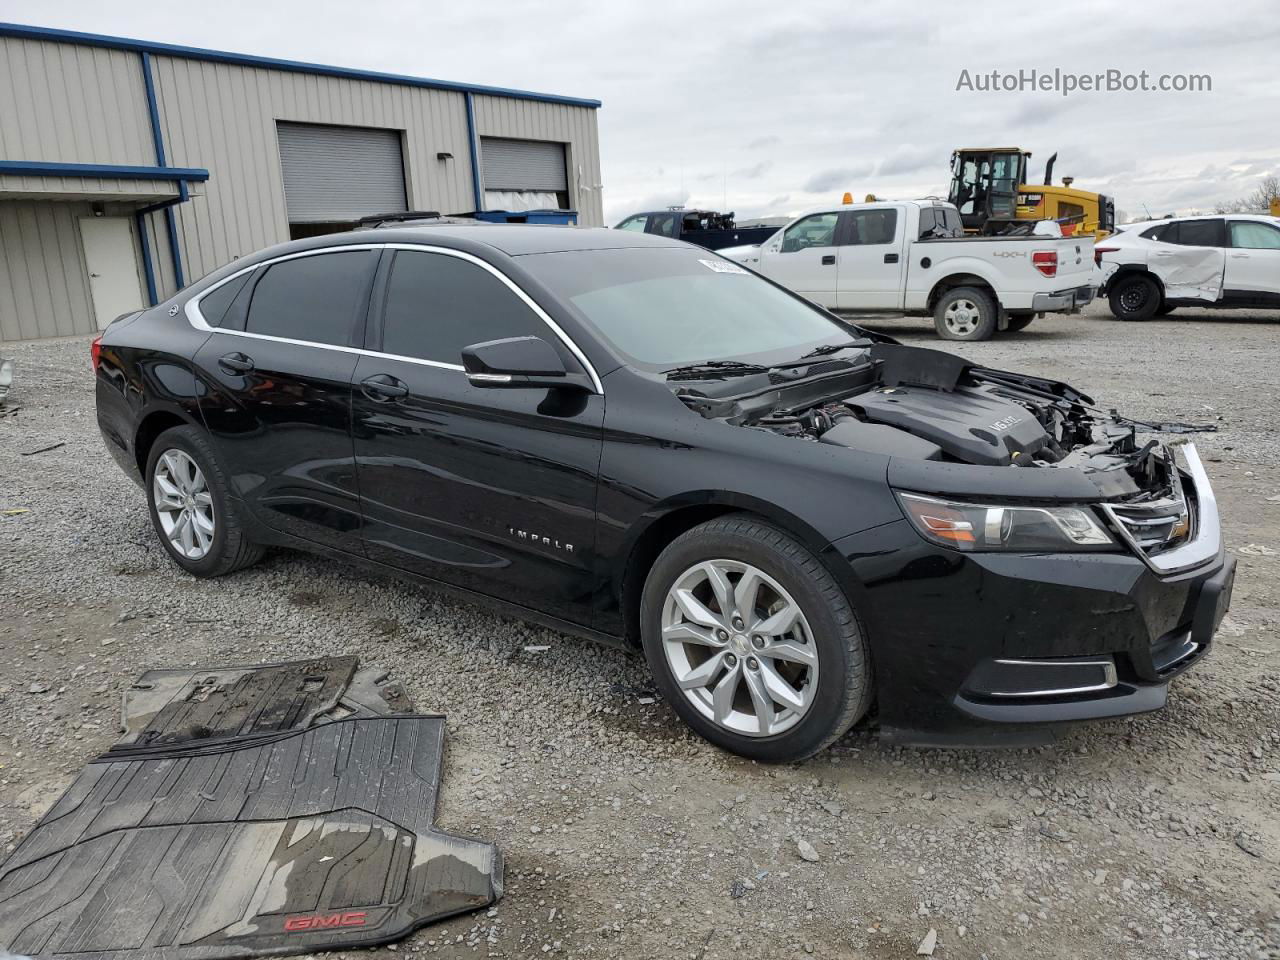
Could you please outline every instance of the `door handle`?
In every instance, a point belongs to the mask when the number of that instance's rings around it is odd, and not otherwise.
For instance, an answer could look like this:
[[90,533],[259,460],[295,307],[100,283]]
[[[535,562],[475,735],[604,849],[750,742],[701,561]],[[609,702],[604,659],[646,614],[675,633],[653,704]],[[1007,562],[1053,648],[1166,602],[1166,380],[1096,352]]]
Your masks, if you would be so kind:
[[236,352],[220,357],[217,362],[220,368],[230,374],[236,375],[246,373],[254,369],[254,363],[252,359],[242,353]]
[[821,265],[835,265],[836,261],[836,257],[833,255],[824,255],[821,259]]
[[1250,255],[1246,253],[1234,253],[1230,256],[1233,258],[1244,259],[1249,259]]
[[396,378],[385,374],[381,374],[372,376],[361,381],[361,388],[366,397],[377,402],[386,402],[401,399],[407,396],[409,392],[408,386]]
[[899,263],[899,255],[896,253],[886,253],[883,258],[883,262],[887,264]]

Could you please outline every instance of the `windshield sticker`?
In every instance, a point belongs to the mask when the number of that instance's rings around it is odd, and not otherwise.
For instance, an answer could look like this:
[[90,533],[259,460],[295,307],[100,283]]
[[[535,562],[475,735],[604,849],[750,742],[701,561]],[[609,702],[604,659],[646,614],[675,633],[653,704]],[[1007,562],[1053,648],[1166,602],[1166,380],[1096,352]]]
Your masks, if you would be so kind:
[[726,274],[732,274],[747,275],[748,271],[741,267],[728,261],[722,260],[701,259],[698,261],[714,272]]

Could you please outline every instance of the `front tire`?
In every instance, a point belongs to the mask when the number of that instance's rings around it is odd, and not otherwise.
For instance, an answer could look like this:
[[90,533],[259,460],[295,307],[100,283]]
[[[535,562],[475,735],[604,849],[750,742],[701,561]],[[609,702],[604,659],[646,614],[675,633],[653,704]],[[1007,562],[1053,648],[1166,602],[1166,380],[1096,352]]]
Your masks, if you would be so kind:
[[934,314],[935,328],[940,338],[945,340],[966,341],[977,341],[990,339],[998,328],[998,308],[994,299],[984,290],[973,287],[958,287],[944,293],[935,305]]
[[229,497],[229,487],[204,433],[194,426],[180,426],[164,431],[154,442],[148,455],[146,475],[149,510],[153,526],[162,545],[171,559],[187,572],[200,577],[218,577],[253,564],[262,556],[262,548],[249,540],[237,511],[237,504]]
[[1109,303],[1111,311],[1116,318],[1125,321],[1146,321],[1155,316],[1161,305],[1162,299],[1159,287],[1151,278],[1144,275],[1122,276],[1113,281],[1109,294]]
[[811,551],[777,528],[752,518],[737,516],[708,521],[675,539],[660,555],[648,575],[641,600],[642,641],[650,667],[661,694],[697,733],[721,748],[761,762],[778,763],[805,759],[830,745],[866,713],[872,696],[872,666],[865,636],[843,590]]

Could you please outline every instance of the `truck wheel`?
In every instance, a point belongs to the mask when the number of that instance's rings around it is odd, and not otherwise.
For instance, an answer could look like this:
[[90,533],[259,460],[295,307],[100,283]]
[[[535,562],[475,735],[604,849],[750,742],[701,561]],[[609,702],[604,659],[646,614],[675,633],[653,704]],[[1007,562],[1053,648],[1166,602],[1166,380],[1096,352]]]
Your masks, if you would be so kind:
[[186,571],[198,577],[216,577],[253,564],[262,556],[262,548],[249,540],[228,490],[228,485],[203,431],[191,426],[180,426],[165,431],[155,440],[148,457],[146,475],[150,516],[159,540],[172,560]]
[[1035,313],[1029,314],[1017,314],[1008,316],[1007,332],[1017,332],[1027,327],[1035,318]]
[[1120,278],[1112,283],[1109,295],[1110,310],[1117,319],[1128,321],[1145,321],[1154,316],[1160,307],[1162,297],[1158,285],[1149,277],[1141,275]]
[[1176,306],[1162,302],[1161,305],[1156,312],[1156,316],[1165,316],[1177,309]]
[[718,747],[763,763],[781,763],[804,759],[829,746],[867,711],[873,690],[871,660],[865,636],[844,591],[812,552],[775,527],[747,516],[730,516],[706,522],[675,539],[658,557],[646,579],[641,602],[642,643],[655,681],[664,698],[695,731]]
[[989,340],[997,330],[998,310],[992,297],[982,289],[971,287],[958,287],[946,292],[935,305],[934,312],[935,328],[941,339],[963,341]]

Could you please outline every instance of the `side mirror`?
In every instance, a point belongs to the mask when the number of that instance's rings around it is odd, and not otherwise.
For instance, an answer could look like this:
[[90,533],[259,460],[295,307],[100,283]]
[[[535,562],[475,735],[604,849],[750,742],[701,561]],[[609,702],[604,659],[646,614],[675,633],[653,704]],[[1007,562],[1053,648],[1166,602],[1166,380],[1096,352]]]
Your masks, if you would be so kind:
[[560,355],[549,343],[539,337],[525,336],[477,343],[463,348],[462,359],[468,380],[473,386],[488,388],[554,388],[591,391],[591,383],[585,375],[568,372]]

